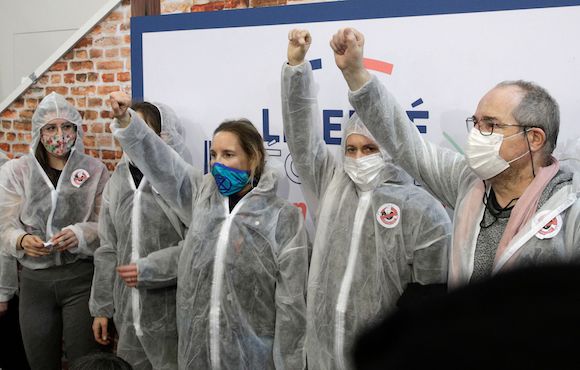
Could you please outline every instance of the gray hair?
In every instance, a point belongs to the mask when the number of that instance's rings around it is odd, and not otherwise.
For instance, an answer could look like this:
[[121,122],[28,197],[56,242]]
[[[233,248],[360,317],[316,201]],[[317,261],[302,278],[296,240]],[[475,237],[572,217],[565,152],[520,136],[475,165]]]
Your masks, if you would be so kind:
[[523,126],[533,126],[542,128],[546,135],[546,144],[544,147],[544,154],[548,156],[553,152],[556,147],[559,130],[560,120],[559,108],[558,104],[548,92],[542,87],[532,82],[520,80],[515,81],[505,81],[498,84],[497,87],[517,86],[525,93],[519,105],[513,110],[512,115],[519,124]]

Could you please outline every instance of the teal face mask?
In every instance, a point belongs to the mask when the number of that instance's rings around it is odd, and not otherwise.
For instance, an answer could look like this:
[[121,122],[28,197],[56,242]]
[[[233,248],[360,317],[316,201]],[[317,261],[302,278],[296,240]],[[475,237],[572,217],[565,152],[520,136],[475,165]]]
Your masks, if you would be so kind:
[[220,193],[225,196],[229,196],[237,193],[245,187],[249,180],[249,171],[240,170],[228,167],[220,163],[216,163],[211,167],[211,172],[214,177],[217,186]]

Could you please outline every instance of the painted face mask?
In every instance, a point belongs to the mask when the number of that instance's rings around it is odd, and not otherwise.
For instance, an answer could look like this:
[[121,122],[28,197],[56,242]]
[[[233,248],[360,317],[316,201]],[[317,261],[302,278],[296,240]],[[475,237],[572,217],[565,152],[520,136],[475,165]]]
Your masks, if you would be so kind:
[[483,180],[487,180],[501,173],[509,167],[511,163],[523,157],[530,152],[529,150],[521,155],[509,161],[504,160],[499,153],[502,142],[515,137],[526,132],[524,131],[505,137],[501,134],[493,133],[487,136],[481,135],[480,131],[476,128],[472,128],[469,135],[465,149],[465,155],[471,169]]
[[237,193],[245,187],[249,180],[249,171],[240,170],[228,167],[220,163],[216,163],[211,167],[211,172],[214,177],[217,186],[220,193],[225,196],[229,196]]
[[76,132],[72,129],[64,130],[60,131],[52,129],[43,130],[40,140],[42,144],[48,152],[56,156],[63,156],[69,153],[74,145],[76,140]]
[[373,154],[356,159],[349,157],[345,157],[344,162],[344,170],[361,191],[366,191],[374,189],[381,181],[380,173],[385,166],[384,159],[380,153]]

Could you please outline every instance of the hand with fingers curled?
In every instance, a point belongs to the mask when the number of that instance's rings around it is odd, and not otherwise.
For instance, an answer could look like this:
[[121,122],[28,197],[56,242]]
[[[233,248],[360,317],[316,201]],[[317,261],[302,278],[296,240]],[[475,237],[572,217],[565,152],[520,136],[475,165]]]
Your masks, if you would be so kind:
[[49,255],[54,252],[52,248],[47,248],[45,242],[37,236],[27,233],[22,235],[17,243],[17,250],[23,250],[25,254],[31,257],[41,257]]
[[289,41],[288,45],[287,56],[289,65],[294,66],[302,64],[304,62],[305,56],[310,46],[312,41],[311,36],[308,30],[298,29],[293,29],[289,32],[288,37]]
[[132,105],[131,97],[123,92],[120,91],[116,92],[112,92],[109,96],[109,102],[113,116],[117,119],[121,127],[125,127],[129,125],[130,121],[130,116],[128,112],[128,108]]
[[133,264],[123,265],[117,267],[117,271],[119,275],[125,282],[128,287],[135,288],[138,283],[138,267],[134,262]]
[[337,30],[330,41],[330,45],[333,50],[336,64],[342,72],[349,87],[353,91],[357,90],[365,84],[370,79],[370,75],[364,66],[363,58],[364,54],[364,46],[365,40],[363,34],[354,28],[345,28]]
[[110,344],[110,339],[108,331],[108,323],[109,319],[106,317],[95,317],[93,323],[92,327],[94,338],[96,342],[102,345],[106,345]]
[[59,233],[55,234],[50,240],[52,244],[55,251],[59,252],[63,252],[72,248],[78,247],[79,243],[75,233],[69,229],[62,229]]

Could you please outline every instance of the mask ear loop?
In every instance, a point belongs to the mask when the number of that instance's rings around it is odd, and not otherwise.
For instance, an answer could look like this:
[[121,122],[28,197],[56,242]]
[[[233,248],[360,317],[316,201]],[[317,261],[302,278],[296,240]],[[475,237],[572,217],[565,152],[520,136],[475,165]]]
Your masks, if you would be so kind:
[[534,178],[536,177],[535,172],[533,157],[532,153],[531,148],[527,134],[528,132],[528,128],[526,127],[524,127],[524,131],[528,147],[528,151],[530,154],[531,161],[532,167],[532,173]]

